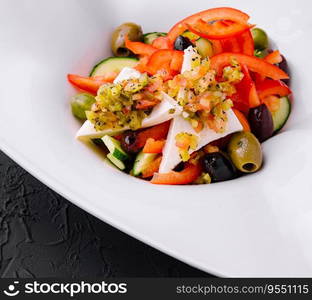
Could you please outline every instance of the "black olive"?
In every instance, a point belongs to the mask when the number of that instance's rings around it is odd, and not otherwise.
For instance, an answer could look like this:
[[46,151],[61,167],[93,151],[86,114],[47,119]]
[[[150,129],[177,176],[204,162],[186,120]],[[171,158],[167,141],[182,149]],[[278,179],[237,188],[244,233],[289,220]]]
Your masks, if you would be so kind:
[[206,154],[203,158],[203,168],[205,172],[209,174],[212,180],[212,182],[220,182],[229,180],[233,179],[237,177],[237,173],[236,169],[230,160],[223,155],[223,154],[219,152],[215,152],[215,153]]
[[249,113],[248,118],[252,133],[257,137],[260,142],[263,142],[272,136],[274,131],[274,126],[271,112],[269,110],[265,104],[260,105],[260,106],[250,109]]
[[[282,57],[283,58],[282,62],[279,65],[280,70],[281,69],[289,75],[290,75],[290,72],[288,64],[286,59],[283,55]],[[291,81],[290,83],[290,79],[284,79],[282,80],[285,84],[290,85]]]
[[186,49],[190,46],[193,46],[192,42],[186,37],[180,35],[180,37],[179,35],[175,41],[174,46],[175,50],[180,50],[182,51]]
[[174,171],[179,172],[181,172],[184,168],[184,163],[182,162],[178,164],[174,169]]
[[133,131],[127,131],[123,133],[121,139],[121,146],[125,152],[132,154],[138,153],[140,150],[140,149],[137,144],[137,133]]

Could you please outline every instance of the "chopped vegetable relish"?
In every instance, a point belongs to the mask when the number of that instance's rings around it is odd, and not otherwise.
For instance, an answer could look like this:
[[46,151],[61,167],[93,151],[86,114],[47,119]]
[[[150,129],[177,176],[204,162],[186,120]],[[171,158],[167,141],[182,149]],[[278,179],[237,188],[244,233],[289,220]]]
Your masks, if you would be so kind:
[[162,100],[161,90],[176,100],[183,108],[182,116],[189,121],[194,129],[198,132],[202,130],[205,124],[216,132],[223,132],[225,128],[227,120],[226,111],[230,109],[233,104],[230,98],[236,91],[235,86],[244,76],[238,63],[234,59],[231,66],[224,68],[223,77],[217,80],[215,71],[210,69],[210,64],[209,59],[203,59],[198,55],[192,59],[191,70],[175,76],[170,80],[165,82],[159,73],[149,78],[145,72],[137,80],[136,78],[125,80],[120,83],[105,83],[99,89],[96,98],[96,103],[92,106],[92,110],[86,113],[88,120],[94,124],[96,130],[103,130],[109,128],[114,128],[119,129],[127,126],[134,131],[141,127],[142,120],[148,116],[152,108]]

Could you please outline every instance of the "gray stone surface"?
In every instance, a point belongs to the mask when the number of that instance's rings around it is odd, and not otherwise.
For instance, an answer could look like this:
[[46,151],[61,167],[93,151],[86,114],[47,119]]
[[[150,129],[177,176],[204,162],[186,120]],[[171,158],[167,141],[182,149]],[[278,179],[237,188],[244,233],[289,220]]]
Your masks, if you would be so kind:
[[209,275],[182,263],[132,238],[83,211],[52,191],[30,175],[0,151],[0,277],[38,278],[43,277],[65,277],[69,278],[90,277],[202,277]]

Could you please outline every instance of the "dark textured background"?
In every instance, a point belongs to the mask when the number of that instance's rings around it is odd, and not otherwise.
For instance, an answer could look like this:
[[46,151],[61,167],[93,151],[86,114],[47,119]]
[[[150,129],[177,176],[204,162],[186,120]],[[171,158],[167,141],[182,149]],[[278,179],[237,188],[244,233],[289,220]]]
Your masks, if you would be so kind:
[[0,151],[0,277],[18,277],[22,278],[41,277],[69,277],[74,278],[87,276],[106,277],[203,277],[209,275],[186,265],[132,238],[92,216],[75,206],[45,186],[26,172]]

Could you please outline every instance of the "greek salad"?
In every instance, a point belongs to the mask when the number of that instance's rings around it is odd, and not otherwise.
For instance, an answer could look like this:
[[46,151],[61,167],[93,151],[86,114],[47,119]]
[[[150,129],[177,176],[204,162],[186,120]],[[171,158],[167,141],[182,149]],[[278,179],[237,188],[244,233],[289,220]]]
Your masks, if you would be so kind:
[[76,135],[79,140],[93,143],[99,147],[114,166],[124,172],[155,184],[174,185],[197,184],[206,184],[230,180],[249,173],[254,173],[261,169],[263,162],[261,144],[282,129],[289,117],[291,108],[288,68],[286,60],[277,49],[272,49],[267,33],[263,30],[249,23],[249,15],[239,10],[228,7],[220,7],[199,12],[183,19],[166,32],[143,33],[141,26],[128,22],[117,27],[112,34],[111,41],[112,57],[105,58],[94,66],[87,77],[68,73],[68,81],[80,92],[71,98],[71,106],[73,115],[84,122]]

